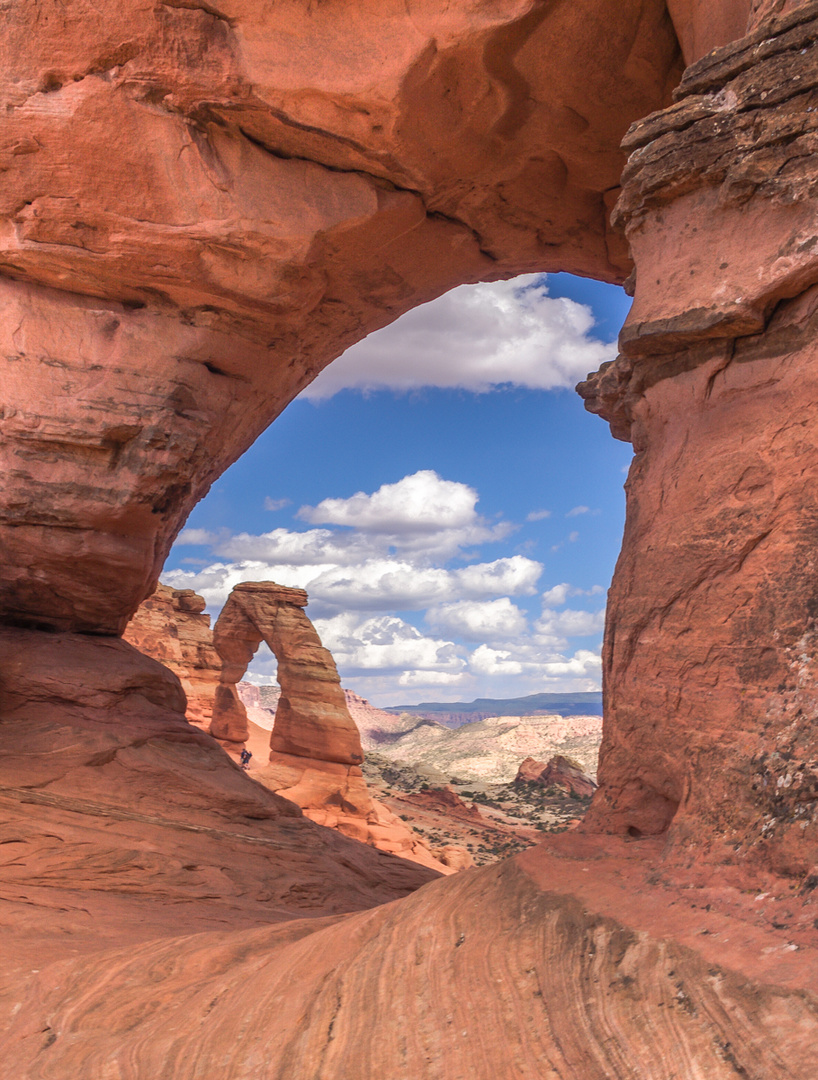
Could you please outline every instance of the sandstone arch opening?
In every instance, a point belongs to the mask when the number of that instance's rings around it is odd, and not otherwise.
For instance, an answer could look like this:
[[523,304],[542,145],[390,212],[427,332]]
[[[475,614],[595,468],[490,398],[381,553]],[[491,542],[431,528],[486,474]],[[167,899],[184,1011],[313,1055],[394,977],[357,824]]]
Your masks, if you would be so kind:
[[278,660],[278,680],[281,690],[270,745],[274,753],[357,766],[363,759],[359,734],[348,712],[336,667],[331,655],[323,646],[304,610],[307,604],[307,592],[273,584],[246,582],[235,586],[221,612],[213,630],[214,646],[222,662],[220,683],[216,690],[211,731],[215,738],[244,743],[248,735],[247,713],[235,690],[261,641],[265,641]]
[[[334,1076],[389,1074],[416,1063],[418,1074],[500,1076],[511,1061],[587,1080],[747,1075],[812,1080],[817,1026],[814,915],[818,766],[815,720],[815,385],[818,270],[814,233],[817,6],[800,0],[738,2],[484,3],[273,4],[220,0],[218,7],[101,1],[86,7],[41,0],[4,11],[1,270],[3,385],[0,682],[4,827],[32,858],[9,862],[12,896],[2,904],[10,950],[6,1063],[20,1075],[93,1075],[110,1066],[157,1077],[172,1061],[179,1079],[228,1055],[235,1075],[291,1075],[294,1059]],[[435,883],[400,903],[338,920],[338,916],[415,889],[419,872],[324,836],[225,762],[183,720],[178,682],[118,638],[128,617],[151,590],[176,530],[209,485],[316,373],[363,333],[455,284],[559,267],[621,282],[636,264],[635,301],[618,360],[587,382],[585,400],[637,448],[624,548],[613,584],[605,659],[608,702],[602,783],[585,833],[488,874]],[[685,796],[666,842],[607,836],[633,828],[633,783],[676,797]],[[417,964],[418,942],[429,948],[435,980]],[[255,1002],[258,1040],[242,1040]],[[294,923],[293,911],[330,918]]]

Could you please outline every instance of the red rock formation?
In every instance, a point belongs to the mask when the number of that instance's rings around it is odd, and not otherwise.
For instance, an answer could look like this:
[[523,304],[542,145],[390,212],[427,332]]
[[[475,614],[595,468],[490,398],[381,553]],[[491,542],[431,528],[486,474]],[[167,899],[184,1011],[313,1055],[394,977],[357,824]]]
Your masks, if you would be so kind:
[[803,876],[818,862],[818,738],[813,721],[818,702],[810,673],[815,662],[814,523],[818,516],[814,486],[816,431],[811,388],[815,384],[818,264],[814,236],[815,159],[812,152],[818,126],[818,6],[811,4],[776,19],[690,68],[676,94],[677,104],[635,126],[627,137],[631,157],[618,210],[637,260],[636,300],[621,337],[622,357],[584,386],[590,407],[610,418],[615,435],[633,438],[635,456],[627,484],[629,519],[609,601],[604,657],[606,717],[599,771],[600,785],[586,827],[668,835],[674,860],[734,864],[739,878],[749,864]]
[[[351,916],[157,940],[42,966],[36,954],[0,999],[0,1005],[15,1013],[4,1049],[4,1064],[16,1076],[41,1075],[44,1061],[54,1077],[103,1075],[116,1069],[124,1076],[199,1080],[202,1062],[218,1061],[227,1075],[284,1080],[319,1062],[321,1077],[410,1077],[422,1080],[552,1077],[556,1080],[736,1080],[807,1080],[814,1076],[818,1013],[806,963],[815,961],[815,931],[802,927],[777,930],[763,924],[752,896],[725,897],[719,889],[697,891],[644,881],[644,865],[661,857],[658,843],[590,842],[574,833],[502,864],[435,882],[404,900]],[[134,990],[148,983],[144,998]]]
[[547,764],[528,757],[521,764],[514,782],[536,783],[544,787],[555,785],[565,788],[578,795],[592,796],[597,789],[597,785],[592,778],[586,775],[579,764],[561,755],[554,755]]
[[213,646],[209,615],[204,613],[205,600],[190,590],[175,590],[160,583],[153,594],[142,603],[126,628],[123,639],[148,656],[162,663],[178,676],[187,699],[186,716],[189,722],[207,730],[211,722],[215,694],[219,678],[220,660]]
[[[30,970],[32,950],[44,961],[125,941],[229,925],[258,925],[297,915],[357,910],[372,903],[373,884],[384,901],[402,895],[436,875],[420,866],[387,856],[312,825],[294,804],[250,781],[209,736],[184,721],[184,694],[175,675],[125,642],[111,638],[0,628],[0,708],[3,748],[0,758],[0,863],[3,885],[0,903],[5,978],[18,959]],[[101,667],[109,673],[104,691],[94,682]]]
[[211,733],[222,740],[245,743],[248,736],[247,713],[236,688],[262,639],[266,642],[278,661],[277,678],[281,688],[271,734],[269,762],[253,769],[253,779],[299,806],[311,820],[367,844],[447,873],[447,866],[434,858],[424,841],[381,804],[371,798],[360,767],[363,757],[359,733],[350,715],[332,656],[323,646],[304,609],[308,596],[303,590],[287,588],[271,582],[245,582],[234,587],[214,627],[214,645],[222,661],[221,682],[217,690]]
[[281,689],[271,741],[273,752],[310,759],[358,766],[363,759],[359,734],[349,714],[335,664],[303,610],[307,603],[307,594],[303,590],[286,588],[271,582],[258,583],[244,582],[234,587],[216,623],[213,634],[214,645],[222,661],[221,684],[217,695],[211,732],[218,738],[241,742],[247,738],[246,713],[235,688],[263,639],[278,660],[277,678]]
[[[685,63],[689,65],[700,59],[714,48],[728,44],[745,34],[752,3],[767,3],[771,0],[735,0],[730,3],[714,3],[710,0],[668,0],[668,7],[681,45]],[[782,0],[771,1],[780,4]]]
[[117,634],[154,586],[171,542],[198,498],[319,370],[360,337],[457,284],[542,269],[574,270],[620,281],[629,270],[625,246],[607,223],[623,160],[618,143],[630,121],[663,104],[679,73],[676,39],[662,0],[621,0],[613,33],[597,0],[539,8],[528,0],[458,1],[444,9],[427,0],[409,11],[402,0],[361,5],[219,0],[221,5],[77,0],[68,13],[60,0],[24,0],[9,10],[0,27],[0,101],[5,119],[0,161],[0,252],[4,410],[3,473],[13,479],[2,496],[0,611],[28,626]]
[[[814,581],[814,327],[818,281],[814,229],[817,5],[783,0],[752,2],[748,37],[733,44],[747,0],[634,0],[548,4],[527,0],[304,3],[18,0],[0,22],[0,219],[2,434],[0,445],[0,768],[3,772],[3,936],[4,1068],[16,1077],[209,1075],[289,1077],[303,1067],[324,1077],[552,1075],[560,1080],[814,1079],[816,1011]],[[616,362],[584,387],[589,403],[635,444],[624,547],[612,588],[605,647],[606,728],[598,792],[584,828],[631,833],[632,840],[576,834],[502,866],[433,883],[406,900],[336,921],[284,918],[349,910],[403,893],[425,873],[312,825],[244,775],[183,721],[179,682],[114,637],[152,588],[174,535],[199,497],[315,373],[356,339],[456,284],[529,270],[574,270],[619,282],[632,266],[624,242],[606,223],[618,190],[624,128],[658,108],[631,131],[619,218],[636,265],[635,302]],[[674,20],[690,66],[673,106],[668,103],[681,69]]]
[[332,755],[344,757],[354,724],[341,702],[345,701],[332,657],[324,648],[302,609],[307,594],[266,582],[233,591],[217,625],[220,657],[214,646],[208,616],[201,614],[205,601],[188,590],[176,591],[160,584],[152,597],[143,603],[127,628],[126,639],[144,654],[167,665],[180,678],[187,695],[187,719],[213,731],[228,743],[247,743],[249,732],[247,708],[242,700],[255,690],[252,700],[261,702],[257,689],[244,684],[241,696],[231,679],[242,674],[262,635],[279,656],[279,673],[288,689],[285,708],[276,714],[282,729],[274,728],[271,738],[284,746],[292,745],[294,731],[300,747],[306,745],[299,725],[305,720],[314,754],[254,753],[252,778],[299,806],[311,820],[376,848],[445,873],[449,867],[462,868],[465,863],[451,851],[449,861],[436,859],[425,842],[381,803],[371,798],[359,766],[327,758]]
[[443,811],[451,816],[462,818],[481,818],[480,811],[474,803],[469,807],[456,792],[448,788],[430,788],[429,790],[413,793],[405,796],[405,800],[420,806]]

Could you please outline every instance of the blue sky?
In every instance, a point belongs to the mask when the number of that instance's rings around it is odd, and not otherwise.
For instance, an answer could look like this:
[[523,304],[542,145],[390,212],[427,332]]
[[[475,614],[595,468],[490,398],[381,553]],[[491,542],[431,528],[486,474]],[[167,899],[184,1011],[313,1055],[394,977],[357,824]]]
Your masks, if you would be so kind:
[[[605,423],[585,412],[572,384],[609,357],[629,303],[621,289],[564,275],[530,276],[512,282],[463,287],[414,311],[351,349],[315,381],[220,479],[194,512],[168,558],[162,581],[202,592],[214,617],[237,580],[270,580],[309,589],[309,613],[336,660],[344,684],[379,705],[520,695],[547,690],[586,690],[599,688],[599,653],[605,597],[621,538],[624,516],[623,486],[631,448],[612,439]],[[275,660],[262,648],[250,669],[254,682],[274,679]]]

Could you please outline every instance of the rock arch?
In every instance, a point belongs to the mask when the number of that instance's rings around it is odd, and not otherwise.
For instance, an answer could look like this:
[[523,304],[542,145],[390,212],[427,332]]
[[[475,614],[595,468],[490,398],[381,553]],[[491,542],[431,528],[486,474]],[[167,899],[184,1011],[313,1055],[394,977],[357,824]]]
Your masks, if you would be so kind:
[[[373,0],[308,3],[21,0],[4,11],[0,41],[4,135],[0,150],[0,355],[3,363],[0,522],[0,785],[13,836],[33,858],[12,864],[30,905],[61,875],[61,902],[39,918],[4,905],[18,974],[6,1060],[20,1077],[43,1072],[92,1075],[114,1058],[153,1077],[173,1058],[180,1074],[231,1054],[235,1075],[289,1076],[298,1053],[330,1077],[387,1075],[407,1068],[425,1080],[460,1071],[484,1080],[513,1063],[573,1080],[761,1075],[767,1080],[812,1080],[818,1019],[814,917],[818,775],[816,662],[816,252],[814,218],[818,7],[812,0],[556,0]],[[623,283],[636,293],[617,362],[588,378],[582,395],[635,448],[625,537],[611,592],[604,655],[606,711],[600,786],[584,833],[558,840],[489,874],[434,883],[407,901],[323,925],[269,930],[270,911],[333,914],[404,893],[424,877],[321,837],[288,805],[228,768],[182,720],[179,681],[117,637],[153,585],[175,534],[211,483],[324,365],[369,331],[461,282],[561,269]],[[278,1023],[258,1022],[259,1043],[240,1043],[247,1006],[222,995],[249,975],[260,1003],[296,970],[301,983]],[[248,937],[178,941],[178,913],[160,915],[169,894],[199,930],[256,921],[267,964],[248,958]],[[192,949],[214,975],[199,998],[176,959]],[[424,956],[440,982],[425,999],[403,975]],[[150,1008],[158,963],[183,1011]],[[129,896],[152,898],[156,940],[132,947],[144,912]],[[82,912],[111,891],[89,941]],[[377,993],[385,974],[402,992],[396,1007]],[[118,946],[96,962],[101,935]],[[100,1016],[117,1039],[99,1044]],[[135,1024],[134,986],[146,994]]]
[[234,586],[214,626],[213,643],[223,665],[216,693],[210,732],[217,738],[239,743],[248,739],[247,715],[236,689],[260,643],[264,640],[278,661],[278,680],[281,690],[270,745],[274,752],[303,758],[359,766],[363,758],[359,732],[348,711],[334,660],[323,644],[304,610],[309,600],[304,590],[280,586],[272,582],[245,582]]

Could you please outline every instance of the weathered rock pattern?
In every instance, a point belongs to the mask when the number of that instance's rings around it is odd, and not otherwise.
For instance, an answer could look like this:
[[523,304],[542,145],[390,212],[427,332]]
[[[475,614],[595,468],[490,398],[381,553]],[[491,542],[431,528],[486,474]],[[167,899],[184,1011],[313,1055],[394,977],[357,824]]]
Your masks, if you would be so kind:
[[[0,761],[0,907],[5,977],[20,964],[30,971],[34,953],[44,961],[122,942],[235,925],[260,925],[297,915],[356,910],[371,904],[373,884],[383,901],[406,893],[434,876],[433,872],[362,846],[312,824],[294,804],[251,782],[208,735],[184,720],[184,695],[176,675],[120,639],[0,628],[0,726],[4,748]],[[104,689],[96,684],[100,668],[108,674]]]
[[514,782],[536,783],[544,787],[554,785],[563,787],[578,795],[592,796],[597,789],[597,785],[593,779],[585,774],[578,763],[561,755],[555,755],[546,763],[528,757],[520,765]]
[[107,0],[21,0],[6,13],[0,31],[0,102],[5,120],[0,162],[0,301],[6,311],[0,338],[4,386],[0,611],[22,625],[118,634],[155,583],[172,540],[196,501],[318,371],[363,335],[459,283],[545,269],[578,271],[620,281],[629,270],[626,246],[607,223],[624,158],[618,144],[630,121],[664,104],[680,73],[677,42],[662,0],[622,0],[613,25],[598,0],[546,7],[528,0],[460,0],[443,10],[432,0],[325,5],[296,0],[261,6],[251,0],[220,0],[219,5]]
[[[573,856],[557,841],[500,865],[434,882],[407,899],[351,916],[157,941],[56,963],[26,974],[0,998],[7,1011],[18,1003],[4,1057],[14,1075],[91,1076],[117,1069],[123,1077],[150,1076],[160,1080],[199,1080],[202,1063],[218,1061],[224,1077],[286,1079],[319,1062],[317,1076],[332,1077],[504,1080],[544,1077],[555,1080],[736,1080],[789,1080],[813,1076],[818,1019],[815,997],[804,984],[805,962],[816,955],[806,927],[783,932],[760,924],[752,897],[732,898],[732,909],[717,889],[697,892],[644,882],[646,865],[659,857],[659,844],[591,843],[571,834]],[[737,955],[742,956],[753,983],[730,970]],[[152,993],[142,1000],[133,993],[150,976]]]
[[610,418],[615,435],[632,438],[636,453],[627,484],[629,510],[623,546],[609,600],[604,662],[607,709],[599,775],[601,787],[587,826],[668,835],[674,858],[687,863],[758,864],[798,877],[818,864],[818,737],[814,723],[818,702],[811,672],[815,662],[815,522],[816,418],[811,404],[815,385],[818,263],[814,240],[815,142],[818,129],[818,6],[812,2],[767,23],[743,40],[709,55],[688,70],[671,108],[636,125],[625,140],[632,151],[617,212],[637,260],[636,299],[621,337],[622,356],[582,388],[591,408]]
[[186,717],[189,722],[207,730],[211,724],[215,694],[220,672],[220,660],[213,646],[209,615],[205,613],[205,600],[190,590],[175,590],[160,583],[153,594],[143,602],[127,626],[122,638],[141,652],[165,665],[179,678],[187,700]]
[[[378,0],[378,4],[173,0],[17,0],[0,23],[0,364],[0,761],[3,821],[4,1067],[25,1080],[115,1073],[125,1080],[290,1077],[306,1069],[322,1078],[550,1076],[559,1080],[813,1080],[817,1023],[815,910],[818,782],[815,679],[815,385],[818,266],[814,233],[818,5],[797,0],[622,0],[548,4],[532,0]],[[339,919],[337,915],[407,892],[431,873],[318,828],[241,772],[184,718],[179,681],[116,638],[152,588],[173,538],[195,501],[308,381],[351,342],[455,284],[537,270],[571,270],[621,282],[634,264],[635,301],[616,362],[584,385],[587,402],[635,445],[624,548],[612,587],[605,646],[606,719],[598,790],[584,829],[505,865],[432,882],[409,899]],[[621,137],[634,120],[614,229],[606,218],[620,191]]]

